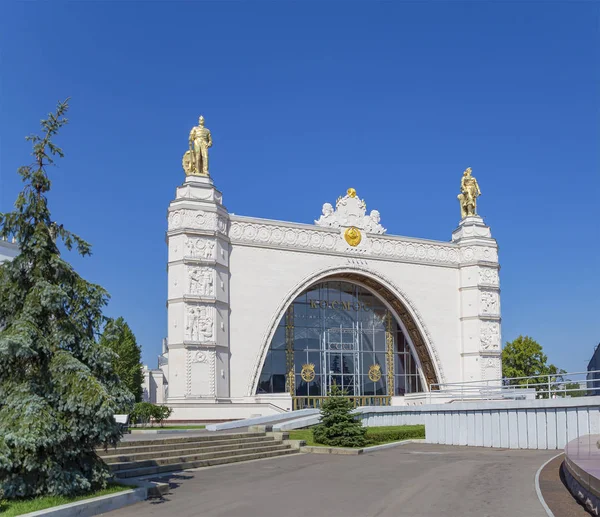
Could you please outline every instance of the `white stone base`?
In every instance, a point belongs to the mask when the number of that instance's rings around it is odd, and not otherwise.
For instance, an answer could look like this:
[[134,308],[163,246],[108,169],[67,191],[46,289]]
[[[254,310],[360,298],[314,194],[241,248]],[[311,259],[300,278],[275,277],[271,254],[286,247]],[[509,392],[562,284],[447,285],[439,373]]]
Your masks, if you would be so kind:
[[259,395],[252,397],[248,397],[232,399],[219,399],[202,401],[186,400],[168,400],[167,405],[172,408],[173,412],[169,419],[170,422],[181,421],[197,421],[201,422],[234,420],[280,414],[292,410],[292,400],[289,394],[285,394]]

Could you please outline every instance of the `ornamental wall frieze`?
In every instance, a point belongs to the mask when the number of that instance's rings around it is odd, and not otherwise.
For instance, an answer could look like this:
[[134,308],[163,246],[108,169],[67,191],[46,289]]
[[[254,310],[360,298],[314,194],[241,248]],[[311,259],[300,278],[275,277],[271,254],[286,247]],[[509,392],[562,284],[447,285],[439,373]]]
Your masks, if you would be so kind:
[[[366,257],[458,267],[462,262],[497,261],[497,251],[494,247],[480,246],[459,247],[455,245],[437,244],[371,234],[367,234],[360,250],[361,256]],[[229,237],[234,244],[243,244],[304,251],[309,250],[331,254],[337,254],[346,256],[350,253],[356,253],[356,250],[349,247],[338,230],[326,231],[308,228],[291,227],[280,225],[234,220],[230,222]]]
[[168,230],[189,229],[206,230],[215,231],[223,234],[227,234],[227,219],[215,212],[210,212],[198,210],[180,209],[179,210],[171,211],[168,216]]

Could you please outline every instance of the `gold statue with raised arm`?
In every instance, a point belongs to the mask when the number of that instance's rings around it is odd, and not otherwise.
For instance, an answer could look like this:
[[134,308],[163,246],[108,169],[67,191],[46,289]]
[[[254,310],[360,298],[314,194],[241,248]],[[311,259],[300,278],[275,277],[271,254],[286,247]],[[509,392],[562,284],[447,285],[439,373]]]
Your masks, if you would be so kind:
[[183,167],[187,175],[209,176],[208,163],[208,150],[212,145],[212,137],[209,129],[204,126],[204,117],[200,115],[198,125],[193,127],[189,136],[189,150],[184,154],[183,161]]
[[460,204],[461,214],[461,218],[477,215],[476,208],[476,199],[482,194],[476,179],[471,175],[472,170],[469,166],[463,173],[461,181],[461,194],[458,195],[458,199]]

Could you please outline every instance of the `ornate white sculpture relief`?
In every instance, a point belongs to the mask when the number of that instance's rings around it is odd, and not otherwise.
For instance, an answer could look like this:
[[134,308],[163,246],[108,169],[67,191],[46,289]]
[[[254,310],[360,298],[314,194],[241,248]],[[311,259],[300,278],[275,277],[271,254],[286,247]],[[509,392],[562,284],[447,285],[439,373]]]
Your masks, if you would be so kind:
[[214,296],[214,270],[207,267],[199,268],[201,267],[188,267],[189,289],[189,293],[194,295],[203,296]]
[[168,230],[174,230],[182,228],[198,229],[217,230],[222,233],[225,233],[227,228],[227,222],[225,218],[213,212],[209,212],[194,210],[180,209],[169,213],[168,220]]
[[345,196],[338,198],[335,211],[330,203],[324,203],[321,217],[314,223],[320,226],[336,228],[352,226],[369,233],[382,234],[387,230],[380,225],[380,213],[376,210],[372,210],[368,216],[366,213],[366,205],[364,201],[357,197],[356,192],[353,188],[349,188]]
[[198,351],[191,352],[190,359],[191,362],[196,363],[203,363],[207,361],[207,356],[206,352],[198,350]]
[[212,307],[200,306],[191,306],[187,308],[186,335],[186,340],[198,342],[211,341],[213,340],[214,330],[214,318],[212,314],[213,310]]
[[485,267],[481,267],[479,270],[479,283],[488,285],[499,286],[499,277],[498,270],[494,268]]
[[501,370],[501,361],[500,357],[480,357],[481,367],[481,378],[484,380],[500,379],[502,375]]
[[212,240],[204,238],[194,238],[186,237],[186,249],[187,251],[186,256],[193,258],[202,259],[214,259],[214,254],[215,244]]
[[364,228],[366,232],[370,233],[383,234],[386,230],[381,226],[380,221],[380,213],[376,210],[372,210],[370,214],[364,217]]
[[481,294],[481,314],[499,314],[499,297],[497,292],[483,291]]
[[339,227],[339,222],[335,216],[333,206],[329,203],[324,203],[322,209],[322,214],[319,219],[315,221],[315,225],[316,224],[320,226],[332,227],[336,228]]
[[500,326],[498,322],[485,321],[481,323],[481,335],[480,333],[481,349],[483,350],[490,351],[494,351],[499,349],[500,345]]

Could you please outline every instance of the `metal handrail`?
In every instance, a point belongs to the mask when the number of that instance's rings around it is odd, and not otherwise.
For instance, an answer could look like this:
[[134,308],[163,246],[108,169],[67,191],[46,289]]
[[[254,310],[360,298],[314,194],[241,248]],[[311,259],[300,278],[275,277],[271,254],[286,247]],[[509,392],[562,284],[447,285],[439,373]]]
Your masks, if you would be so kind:
[[[508,398],[508,394],[526,390],[533,391],[537,397],[565,396],[569,393],[575,392],[600,390],[600,370],[579,372],[571,372],[507,378],[446,383],[433,383],[429,385],[428,399],[450,398],[469,399],[483,399]],[[571,377],[585,375],[586,378],[574,381]],[[566,387],[566,383],[578,383],[577,387]],[[592,378],[588,378],[591,374]]]

